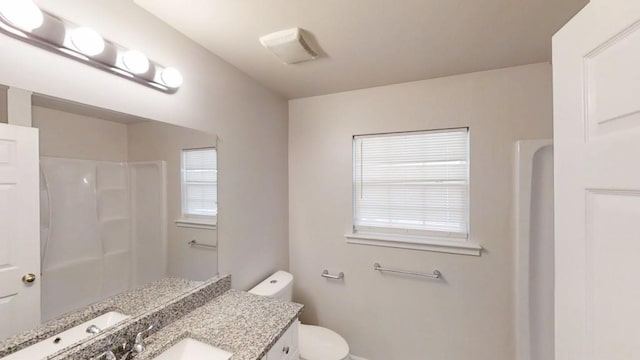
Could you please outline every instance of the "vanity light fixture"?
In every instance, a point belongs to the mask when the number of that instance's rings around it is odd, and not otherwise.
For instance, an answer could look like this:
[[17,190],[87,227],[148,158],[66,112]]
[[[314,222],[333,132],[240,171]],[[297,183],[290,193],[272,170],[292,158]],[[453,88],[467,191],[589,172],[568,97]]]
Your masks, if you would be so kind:
[[170,94],[176,92],[183,82],[182,75],[175,67],[165,67],[148,59],[140,50],[131,50],[105,39],[96,31],[88,27],[77,25],[42,10],[31,0],[0,0],[0,31],[12,37],[90,65],[108,72]]
[[22,1],[0,0],[0,14],[4,20],[8,22],[12,26],[25,31],[32,31],[42,25],[44,20],[44,16],[42,12],[33,1]]
[[94,30],[90,28],[86,27],[79,27],[70,31],[70,40],[73,46],[80,52],[85,55],[90,56],[94,56],[100,54],[104,51],[105,47],[105,42],[103,38]]
[[126,70],[127,70],[134,74],[142,74],[146,73],[149,69],[150,64],[148,58],[141,52],[137,50],[130,50],[123,53],[122,58],[122,62]]
[[172,67],[168,67],[160,72],[160,78],[162,82],[171,88],[179,88],[183,82],[183,78],[180,72],[176,69]]

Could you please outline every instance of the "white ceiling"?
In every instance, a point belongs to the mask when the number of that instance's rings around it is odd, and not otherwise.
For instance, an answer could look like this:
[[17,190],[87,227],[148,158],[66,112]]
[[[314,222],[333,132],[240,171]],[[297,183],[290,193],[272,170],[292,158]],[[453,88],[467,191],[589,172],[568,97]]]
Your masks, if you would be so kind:
[[[188,0],[133,0],[136,3],[263,84],[290,99],[396,83],[547,61],[551,58],[551,36],[578,11],[586,4],[589,0]],[[320,60],[293,65],[284,65],[259,44],[258,38],[263,35],[292,27],[299,27],[309,32],[325,54]]]

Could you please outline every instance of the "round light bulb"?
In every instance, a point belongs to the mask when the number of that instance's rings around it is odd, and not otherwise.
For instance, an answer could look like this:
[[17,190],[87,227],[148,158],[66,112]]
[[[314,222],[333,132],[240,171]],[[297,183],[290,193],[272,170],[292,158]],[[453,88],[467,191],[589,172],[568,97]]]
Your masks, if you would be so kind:
[[41,26],[44,21],[44,16],[42,12],[34,2],[29,0],[23,0],[19,1],[11,0],[0,0],[0,15],[16,27],[29,32]]
[[82,53],[88,56],[94,56],[99,54],[103,52],[105,48],[105,43],[103,37],[94,30],[90,28],[86,27],[81,27],[73,30],[70,34],[71,42],[76,49]]
[[181,74],[177,69],[172,67],[168,67],[163,70],[160,74],[160,78],[165,85],[171,88],[177,88],[181,86],[183,82],[183,78]]
[[150,64],[148,59],[142,52],[135,50],[130,50],[123,54],[122,59],[124,65],[126,69],[132,73],[137,74],[141,74],[146,73],[149,69]]

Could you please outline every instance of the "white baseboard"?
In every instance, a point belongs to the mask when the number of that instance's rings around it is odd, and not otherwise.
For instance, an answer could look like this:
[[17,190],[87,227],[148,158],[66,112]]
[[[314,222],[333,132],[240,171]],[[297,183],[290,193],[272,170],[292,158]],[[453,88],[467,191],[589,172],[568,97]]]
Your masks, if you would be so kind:
[[367,359],[353,355],[350,355],[352,360],[367,360]]

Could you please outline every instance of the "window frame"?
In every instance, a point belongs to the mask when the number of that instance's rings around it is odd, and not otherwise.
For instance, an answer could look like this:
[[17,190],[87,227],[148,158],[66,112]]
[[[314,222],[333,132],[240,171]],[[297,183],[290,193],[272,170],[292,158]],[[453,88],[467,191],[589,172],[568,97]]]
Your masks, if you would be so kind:
[[216,158],[216,169],[215,167],[216,178],[215,182],[216,194],[218,189],[218,177],[217,146],[207,146],[209,147],[189,148],[184,148],[180,150],[180,195],[181,197],[180,218],[174,221],[178,227],[183,227],[207,229],[215,229],[217,225],[218,206],[216,200],[216,208],[215,215],[210,215],[196,214],[187,212],[187,200],[186,193],[187,187],[185,165],[186,154],[190,151],[207,150],[213,150]]
[[[470,242],[470,193],[471,175],[470,171],[471,153],[471,131],[468,127],[461,127],[397,132],[365,134],[352,135],[352,221],[351,232],[345,235],[348,243],[431,251],[477,256],[481,254],[482,247],[477,244]],[[373,137],[398,136],[425,133],[452,132],[466,130],[467,136],[466,163],[467,167],[466,180],[466,236],[456,235],[443,236],[443,232],[426,230],[409,229],[356,225],[357,213],[358,209],[356,205],[357,199],[356,165],[357,139],[365,137]]]

